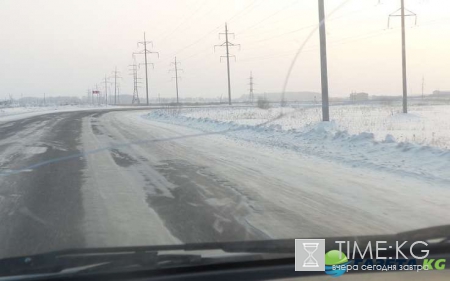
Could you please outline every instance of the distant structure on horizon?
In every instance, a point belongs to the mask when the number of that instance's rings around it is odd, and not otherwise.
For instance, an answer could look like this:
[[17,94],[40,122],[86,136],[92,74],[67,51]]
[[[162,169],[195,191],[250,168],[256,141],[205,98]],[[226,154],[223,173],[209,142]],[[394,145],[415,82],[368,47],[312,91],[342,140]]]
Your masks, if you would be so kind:
[[[266,99],[271,102],[279,102],[283,99],[286,102],[312,102],[316,101],[317,102],[321,101],[321,93],[315,92],[303,91],[301,92],[286,92],[283,97],[282,93],[255,93],[254,95],[254,99],[257,100],[258,98],[262,98]],[[249,100],[249,94],[241,96],[241,100]]]
[[353,101],[365,101],[369,100],[369,94],[364,92],[360,92],[358,93],[351,93],[350,96],[350,100]]
[[429,96],[434,97],[450,97],[450,91],[442,91],[436,90]]

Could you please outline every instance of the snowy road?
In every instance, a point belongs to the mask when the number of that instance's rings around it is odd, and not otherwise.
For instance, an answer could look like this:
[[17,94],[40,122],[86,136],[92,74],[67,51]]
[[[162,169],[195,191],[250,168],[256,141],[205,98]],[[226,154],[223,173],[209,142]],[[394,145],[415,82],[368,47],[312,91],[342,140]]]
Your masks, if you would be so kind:
[[0,257],[33,253],[65,248],[163,244],[280,238],[317,237],[390,233],[417,228],[450,223],[448,214],[450,190],[444,183],[360,167],[355,167],[284,149],[263,146],[221,135],[204,134],[200,131],[145,119],[140,116],[145,112],[125,111],[97,112],[92,111],[51,114],[0,124]]

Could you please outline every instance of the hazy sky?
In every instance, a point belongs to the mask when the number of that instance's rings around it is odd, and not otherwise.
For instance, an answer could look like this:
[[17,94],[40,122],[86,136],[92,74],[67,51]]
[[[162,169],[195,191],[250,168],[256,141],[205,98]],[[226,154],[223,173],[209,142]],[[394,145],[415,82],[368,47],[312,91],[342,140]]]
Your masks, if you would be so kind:
[[[179,94],[183,97],[193,96],[214,97],[227,94],[226,63],[218,60],[225,52],[224,48],[213,49],[213,45],[223,43],[224,38],[219,39],[218,32],[224,32],[224,22],[228,22],[230,32],[234,32],[236,36],[229,41],[241,45],[241,49],[232,48],[230,52],[236,56],[236,62],[231,59],[232,85],[233,96],[237,97],[248,92],[248,75],[253,72],[256,92],[273,92],[281,90],[289,66],[298,48],[318,22],[317,0],[131,0],[126,1],[62,0],[0,0],[0,99],[11,93],[13,97],[50,95],[85,95],[87,90],[98,84],[99,89],[103,89],[102,79],[107,75],[111,76],[115,66],[121,73],[121,93],[131,94],[133,89],[129,66],[132,62],[132,52],[138,51],[137,42],[143,40],[143,31],[147,33],[147,39],[153,41],[153,51],[160,52],[160,59],[152,55],[150,61],[155,63],[155,68],[149,70],[150,96],[171,97],[175,96],[175,84],[168,71],[175,55],[183,70]],[[327,35],[330,96],[347,96],[350,91],[365,91],[371,94],[401,94],[401,53],[400,18],[391,18],[391,28],[387,29],[388,15],[400,7],[400,0],[350,0],[326,21]],[[407,19],[408,90],[417,95],[421,92],[422,76],[425,76],[425,91],[450,90],[450,21],[448,0],[404,0],[408,9],[418,14],[417,25],[412,17]],[[319,37],[317,32],[307,44],[296,64],[288,87],[288,91],[320,91]],[[343,2],[343,0],[325,0],[327,14]],[[141,98],[146,90],[143,86],[140,91]],[[137,58],[143,63],[143,55]],[[142,67],[139,76],[144,77]]]

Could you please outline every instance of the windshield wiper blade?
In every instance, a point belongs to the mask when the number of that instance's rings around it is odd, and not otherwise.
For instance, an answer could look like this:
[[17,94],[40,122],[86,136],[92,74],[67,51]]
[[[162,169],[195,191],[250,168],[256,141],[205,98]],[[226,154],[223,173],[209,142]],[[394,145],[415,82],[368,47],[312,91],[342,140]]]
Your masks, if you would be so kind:
[[[100,248],[82,248],[57,251],[22,257],[8,258],[0,260],[0,276],[5,276],[21,274],[59,273],[65,270],[80,268],[77,272],[107,271],[113,269],[123,269],[128,267],[153,268],[159,268],[188,265],[216,263],[227,261],[238,261],[252,259],[264,259],[266,255],[289,253],[293,255],[294,239],[287,240],[224,242],[169,245],[161,246],[147,246]],[[221,251],[224,255],[216,255],[209,257],[196,254],[188,254],[189,251],[198,251],[202,252],[208,250]],[[248,255],[235,256],[239,253]],[[232,255],[225,254],[232,253]]]
[[199,263],[202,259],[201,255],[183,254],[160,254],[156,251],[141,251],[138,247],[136,251],[121,251],[101,253],[92,252],[87,253],[53,252],[25,257],[11,258],[0,260],[0,276],[6,276],[28,274],[51,273],[57,273],[72,269],[80,268],[79,272],[84,271],[107,271],[113,269],[132,267],[140,267],[153,268],[168,267],[183,264]]
[[[246,253],[248,258],[259,259],[264,256],[260,254],[283,254],[287,253],[293,255],[294,251],[294,239],[287,239],[285,240],[278,240],[226,242],[221,242],[186,244],[142,246],[100,248],[83,248],[62,250],[29,256],[12,258],[8,258],[0,260],[0,276],[21,274],[44,273],[57,273],[72,268],[84,268],[88,266],[84,271],[96,271],[100,269],[105,270],[117,268],[124,268],[129,266],[148,267],[166,267],[180,265],[204,264],[221,262],[227,259],[222,256],[218,256],[207,258],[197,254],[192,255],[184,252],[195,251],[220,250],[225,253]],[[171,251],[175,251],[178,253],[166,253]],[[234,260],[241,260],[234,256]]]
[[[204,264],[221,261],[220,259],[206,258],[199,255],[194,255],[181,252],[212,250],[220,250],[227,253],[236,253],[259,254],[259,256],[277,254],[293,256],[295,251],[295,239],[284,239],[282,240],[268,240],[223,242],[165,245],[128,247],[94,248],[84,248],[63,250],[30,256],[4,259],[0,261],[0,276],[20,274],[61,272],[66,269],[89,266],[86,271],[107,270],[116,268],[137,267],[168,267],[178,265]],[[444,238],[441,243],[450,244],[450,225],[445,225],[398,233],[391,235],[376,235],[341,237],[325,237],[326,243],[326,249],[335,249],[336,245],[334,241],[339,240],[364,242],[382,240],[390,241],[401,240],[429,240],[439,238]],[[177,251],[177,253],[167,254],[162,252]],[[440,250],[447,252],[447,246]],[[258,254],[253,257],[258,259]]]

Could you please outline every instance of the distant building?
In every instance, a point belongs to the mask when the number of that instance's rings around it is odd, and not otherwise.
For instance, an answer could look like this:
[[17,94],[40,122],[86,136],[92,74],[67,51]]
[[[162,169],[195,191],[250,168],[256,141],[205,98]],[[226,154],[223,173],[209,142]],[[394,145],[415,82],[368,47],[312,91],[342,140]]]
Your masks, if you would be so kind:
[[402,100],[402,96],[398,96],[392,95],[393,96],[382,95],[378,96],[376,95],[372,95],[371,98],[371,100],[380,101],[389,101]]
[[450,91],[442,91],[437,90],[433,91],[433,92],[431,96],[438,97],[450,97]]
[[353,101],[367,101],[369,98],[369,94],[367,93],[361,92],[359,93],[351,93],[350,96],[350,100]]
[[[272,92],[270,93],[255,93],[254,96],[255,100],[259,99],[257,98],[262,98],[266,99],[271,102],[279,102],[283,100],[285,102],[316,102],[321,101],[321,93],[315,92],[304,91],[300,92],[285,92],[284,94]],[[241,97],[242,100],[249,100],[249,95],[246,94]]]

